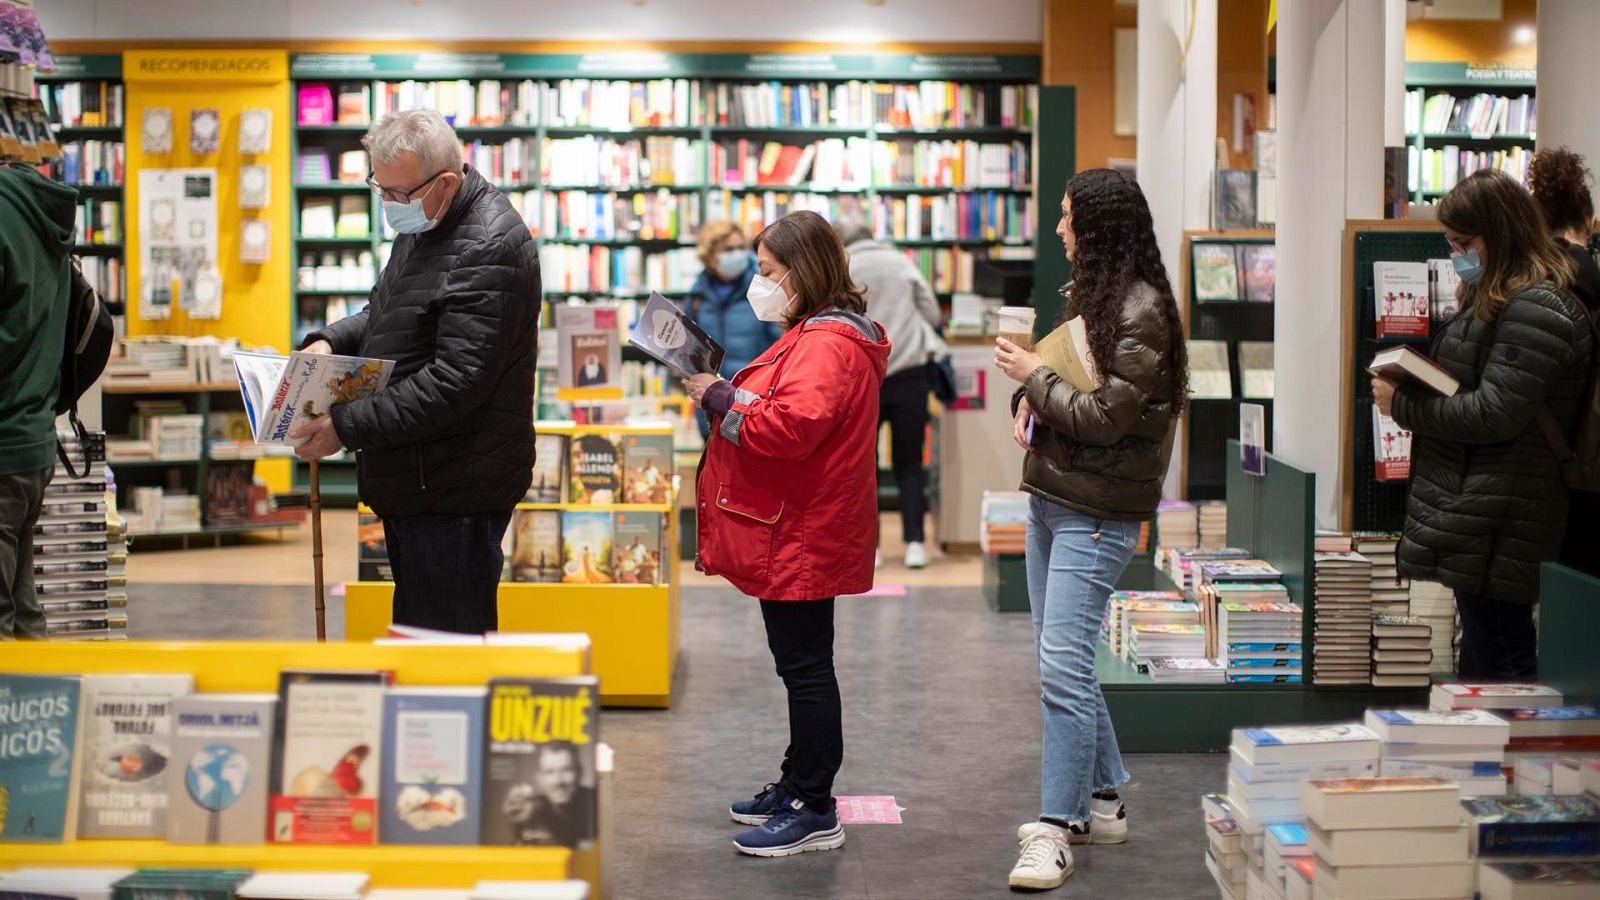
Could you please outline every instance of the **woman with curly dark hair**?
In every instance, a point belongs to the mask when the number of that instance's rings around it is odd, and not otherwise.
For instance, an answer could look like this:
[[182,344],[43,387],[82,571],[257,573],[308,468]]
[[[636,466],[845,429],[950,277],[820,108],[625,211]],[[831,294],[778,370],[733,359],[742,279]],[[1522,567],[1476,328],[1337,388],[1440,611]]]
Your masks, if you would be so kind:
[[1592,177],[1581,156],[1564,147],[1541,150],[1536,154],[1528,169],[1528,185],[1548,227],[1576,265],[1576,277],[1571,289],[1591,314],[1600,313],[1600,236],[1595,233],[1595,207],[1590,188]]
[[1098,388],[1082,392],[1033,353],[1003,339],[997,340],[996,365],[1022,385],[1014,397],[1014,436],[1027,452],[1022,489],[1032,494],[1026,560],[1040,677],[1044,725],[1040,818],[1019,828],[1021,855],[1008,880],[1014,888],[1048,889],[1059,886],[1073,870],[1070,843],[1122,843],[1128,835],[1126,812],[1116,790],[1129,779],[1094,670],[1095,644],[1110,594],[1134,552],[1142,521],[1152,518],[1160,498],[1174,426],[1186,403],[1188,372],[1183,326],[1156,240],[1147,200],[1132,177],[1107,168],[1080,172],[1067,185],[1057,229],[1075,271],[1061,319],[1083,318]]

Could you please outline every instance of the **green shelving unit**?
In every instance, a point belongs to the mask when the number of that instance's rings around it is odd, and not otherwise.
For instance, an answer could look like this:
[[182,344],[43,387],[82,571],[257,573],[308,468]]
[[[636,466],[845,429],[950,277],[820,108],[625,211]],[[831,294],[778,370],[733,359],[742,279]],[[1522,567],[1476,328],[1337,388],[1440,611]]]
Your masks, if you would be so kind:
[[[1536,92],[1536,73],[1532,66],[1525,67],[1494,64],[1485,66],[1458,62],[1407,62],[1406,67],[1407,92],[1422,90],[1426,96],[1442,93],[1463,97],[1486,93],[1515,97],[1524,94],[1534,97]],[[1536,140],[1536,134],[1500,134],[1476,135],[1461,132],[1431,133],[1423,129],[1413,130],[1408,128],[1406,142],[1410,151],[1420,155],[1426,150],[1449,145],[1472,151],[1500,151],[1524,146],[1531,154]],[[1449,188],[1423,189],[1420,182],[1408,192],[1412,203],[1423,203],[1440,199]]]

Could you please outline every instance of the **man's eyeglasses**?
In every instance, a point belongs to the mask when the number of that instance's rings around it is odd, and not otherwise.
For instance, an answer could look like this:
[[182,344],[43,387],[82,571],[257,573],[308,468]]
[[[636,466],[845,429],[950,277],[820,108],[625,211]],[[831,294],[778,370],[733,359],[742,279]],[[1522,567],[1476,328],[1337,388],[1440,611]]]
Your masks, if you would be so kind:
[[429,186],[439,177],[445,173],[441,171],[410,190],[403,191],[383,186],[375,179],[375,172],[370,172],[365,181],[368,187],[380,196],[383,200],[400,203],[409,203],[416,194]]

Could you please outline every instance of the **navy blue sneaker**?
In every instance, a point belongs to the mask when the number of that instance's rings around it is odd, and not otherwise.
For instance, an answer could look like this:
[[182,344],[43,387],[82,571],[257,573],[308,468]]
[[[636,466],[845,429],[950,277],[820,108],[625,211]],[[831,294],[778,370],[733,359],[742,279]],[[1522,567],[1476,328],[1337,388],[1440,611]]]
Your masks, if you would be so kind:
[[730,807],[730,814],[733,821],[745,825],[756,826],[767,822],[774,813],[786,806],[790,798],[785,790],[779,784],[769,783],[753,798],[734,802]]
[[813,813],[798,799],[786,797],[786,804],[774,812],[765,823],[741,833],[733,842],[740,853],[761,857],[782,857],[806,852],[836,849],[845,844],[845,834],[833,804],[826,814]]

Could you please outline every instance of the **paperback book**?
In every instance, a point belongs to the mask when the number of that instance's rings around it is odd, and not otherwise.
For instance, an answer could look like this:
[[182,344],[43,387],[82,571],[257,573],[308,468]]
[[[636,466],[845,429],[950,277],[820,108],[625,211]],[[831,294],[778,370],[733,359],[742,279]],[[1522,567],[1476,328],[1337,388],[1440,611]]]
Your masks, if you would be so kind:
[[535,438],[535,459],[530,487],[525,498],[527,502],[550,504],[563,503],[566,496],[569,436],[559,434],[537,434]]
[[287,357],[236,351],[234,357],[236,375],[256,443],[287,445],[289,432],[305,421],[327,415],[333,405],[350,402],[376,393],[385,387],[393,370],[394,361],[308,353],[298,350]]
[[697,374],[714,374],[720,371],[725,354],[724,350],[698,323],[676,304],[664,298],[660,293],[652,291],[631,333],[629,342],[682,378],[689,378]]
[[168,772],[172,756],[173,701],[193,691],[193,677],[186,675],[92,675],[83,678],[84,713],[80,751],[81,777],[78,837],[86,838],[166,838],[166,814],[169,803]]
[[331,672],[286,670],[280,674],[277,737],[275,746],[269,834],[273,843],[370,844],[376,839],[379,774],[376,753],[383,745],[383,699],[388,680],[387,673],[354,671]]
[[1461,802],[1471,820],[1472,851],[1480,858],[1554,857],[1567,858],[1600,856],[1600,801],[1588,796],[1511,796],[1467,798]]
[[1240,298],[1237,259],[1233,244],[1198,242],[1191,243],[1191,251],[1195,283],[1195,297],[1200,302],[1237,302]]
[[0,842],[39,843],[60,843],[76,832],[76,778],[75,751],[79,720],[80,678],[73,676],[0,675],[0,771]]
[[172,753],[173,771],[168,780],[167,840],[177,844],[214,844],[251,845],[265,843],[269,788],[278,699],[274,694],[200,694],[183,696],[173,700]]
[[1538,684],[1499,683],[1489,684],[1467,683],[1440,683],[1433,687],[1430,697],[1430,709],[1445,710],[1468,708],[1534,708],[1560,706],[1564,697],[1559,690]]
[[623,438],[622,479],[623,503],[661,505],[670,504],[673,472],[673,439],[671,434],[630,434]]
[[560,583],[562,579],[562,512],[554,510],[517,510],[513,522],[513,547],[511,557],[512,577],[515,582]]
[[1242,244],[1238,246],[1239,267],[1242,283],[1242,299],[1252,302],[1272,303],[1275,299],[1275,244]]
[[1381,482],[1409,480],[1411,473],[1411,455],[1413,438],[1410,432],[1402,428],[1391,418],[1383,414],[1375,403],[1371,408],[1372,422],[1374,470],[1376,480]]
[[495,679],[490,682],[481,839],[485,845],[531,845],[581,847],[592,843],[596,837],[597,801],[596,749],[598,717],[598,680],[592,676],[558,679]]
[[1374,299],[1378,338],[1399,337],[1427,337],[1429,333],[1430,299],[1428,268],[1425,263],[1379,261],[1374,263]]
[[586,434],[573,439],[570,450],[571,469],[569,502],[575,505],[602,506],[616,504],[618,496],[620,456],[617,445],[604,435]]
[[657,585],[664,581],[664,568],[662,558],[664,515],[656,512],[617,512],[614,520],[612,566],[615,583]]
[[380,839],[385,844],[478,844],[482,807],[483,738],[485,731],[486,691],[483,687],[443,688],[395,687],[384,696],[383,731],[387,736],[382,757]]
[[611,566],[613,538],[613,513],[607,512],[569,510],[561,513],[562,565],[561,583],[570,584],[609,584],[614,582]]
[[621,390],[621,351],[618,327],[619,312],[617,306],[589,305],[579,306],[561,305],[555,307],[556,329],[558,336],[558,387],[565,390]]

